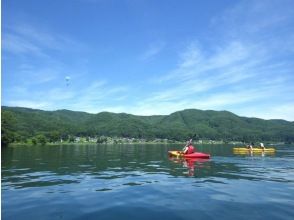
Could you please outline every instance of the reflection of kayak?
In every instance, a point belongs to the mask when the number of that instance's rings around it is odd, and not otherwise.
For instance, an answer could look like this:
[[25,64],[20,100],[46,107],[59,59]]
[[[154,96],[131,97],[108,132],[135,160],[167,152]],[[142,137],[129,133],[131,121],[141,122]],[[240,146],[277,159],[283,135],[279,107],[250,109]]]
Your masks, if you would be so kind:
[[238,155],[273,155],[276,153],[273,151],[266,152],[256,151],[257,152],[250,151],[252,152],[248,151],[233,151],[233,154]]
[[237,147],[239,148],[233,148],[234,154],[235,152],[242,153],[251,153],[249,152],[258,153],[274,153],[275,151],[275,149],[273,148],[268,148],[264,149],[258,148],[254,148],[251,150],[252,149]]
[[202,152],[197,152],[189,154],[183,154],[183,152],[181,151],[168,151],[169,155],[172,156],[180,157],[189,158],[201,158],[206,159],[210,158],[210,154],[200,153]]
[[170,160],[176,163],[181,163],[185,162],[190,163],[195,163],[195,162],[199,163],[203,163],[209,161],[209,158],[186,158],[180,157],[173,156],[169,157],[169,159]]
[[199,163],[203,163],[209,161],[208,159],[210,158],[185,158],[186,162],[189,163],[195,163],[195,162]]
[[169,160],[173,161],[173,162],[178,164],[182,164],[184,168],[185,167],[188,168],[188,172],[186,172],[184,173],[190,175],[188,176],[193,176],[195,171],[195,170],[199,170],[204,167],[206,166],[202,165],[210,159],[206,158],[189,158],[179,157],[171,156],[170,155]]

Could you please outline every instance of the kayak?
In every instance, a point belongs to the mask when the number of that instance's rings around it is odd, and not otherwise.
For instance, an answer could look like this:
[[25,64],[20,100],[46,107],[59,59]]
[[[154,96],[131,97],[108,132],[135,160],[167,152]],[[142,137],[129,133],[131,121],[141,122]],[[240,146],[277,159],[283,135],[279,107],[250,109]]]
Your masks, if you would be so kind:
[[178,157],[173,156],[169,157],[169,159],[170,160],[176,163],[181,163],[185,162],[190,163],[201,162],[199,163],[204,162],[210,161],[209,160],[209,158],[188,158]]
[[273,148],[267,148],[263,149],[259,148],[253,148],[252,150],[247,148],[237,147],[238,148],[233,148],[233,151],[236,152],[242,152],[246,153],[250,152],[257,153],[264,153],[262,152],[269,153],[274,153],[275,151],[275,149]]
[[168,151],[169,155],[172,156],[180,157],[189,158],[199,158],[206,159],[210,158],[210,154],[200,153],[202,152],[197,152],[189,154],[183,154],[183,152],[181,151]]
[[180,157],[189,158],[197,158],[208,159],[210,158],[210,154],[200,153],[202,152],[196,152],[189,154],[183,154],[183,152],[181,151],[168,151],[169,155],[172,156]]
[[248,151],[233,151],[233,154],[238,155],[275,155],[275,152],[270,152],[272,151],[266,152],[258,152],[260,151],[255,152],[251,151],[252,152]]

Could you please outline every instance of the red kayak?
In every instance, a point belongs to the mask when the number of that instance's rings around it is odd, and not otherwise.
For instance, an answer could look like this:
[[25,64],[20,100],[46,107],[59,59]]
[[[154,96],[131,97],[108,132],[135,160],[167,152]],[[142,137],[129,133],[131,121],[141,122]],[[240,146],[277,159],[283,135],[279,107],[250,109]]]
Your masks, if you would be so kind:
[[182,155],[186,158],[199,158],[206,159],[210,158],[210,154],[207,154],[199,152],[194,152],[196,153],[186,154]]
[[183,154],[183,152],[181,151],[169,151],[168,153],[172,156],[180,157],[189,158],[197,158],[208,159],[210,158],[210,154],[200,153],[202,152],[196,152],[189,154]]

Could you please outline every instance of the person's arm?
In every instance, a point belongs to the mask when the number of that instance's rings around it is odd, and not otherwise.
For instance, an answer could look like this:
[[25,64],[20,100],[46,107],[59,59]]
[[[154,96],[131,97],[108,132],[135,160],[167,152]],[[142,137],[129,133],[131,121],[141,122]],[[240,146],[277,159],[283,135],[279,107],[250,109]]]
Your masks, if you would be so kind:
[[188,141],[182,150],[183,151],[185,151],[189,144]]

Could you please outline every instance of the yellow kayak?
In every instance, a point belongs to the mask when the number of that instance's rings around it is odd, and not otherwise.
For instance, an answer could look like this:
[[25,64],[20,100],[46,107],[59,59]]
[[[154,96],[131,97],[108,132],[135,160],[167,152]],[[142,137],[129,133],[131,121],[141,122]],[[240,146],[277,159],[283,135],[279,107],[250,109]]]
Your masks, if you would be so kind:
[[237,148],[233,148],[234,153],[235,152],[242,153],[251,153],[249,152],[258,153],[264,153],[262,152],[269,153],[274,153],[275,151],[275,149],[273,148],[267,148],[263,149],[259,148],[253,148],[252,150],[244,147],[235,147]]

